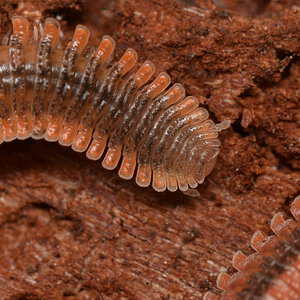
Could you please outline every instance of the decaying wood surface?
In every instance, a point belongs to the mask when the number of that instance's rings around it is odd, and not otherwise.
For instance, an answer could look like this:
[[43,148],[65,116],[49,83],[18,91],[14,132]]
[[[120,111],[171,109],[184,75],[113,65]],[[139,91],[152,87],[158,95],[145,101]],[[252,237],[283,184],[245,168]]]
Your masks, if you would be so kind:
[[[204,292],[212,289],[218,272],[226,270],[235,251],[239,249],[250,254],[249,241],[255,230],[268,231],[270,218],[278,211],[285,210],[300,190],[299,159],[299,123],[300,51],[300,11],[292,1],[270,2],[259,15],[249,18],[227,10],[217,8],[211,1],[170,1],[164,0],[128,1],[116,0],[107,4],[103,1],[56,0],[36,3],[27,1],[6,1],[1,6],[1,32],[4,36],[10,28],[10,16],[21,13],[33,19],[48,16],[63,18],[64,42],[70,39],[76,23],[86,24],[92,31],[92,41],[95,45],[104,33],[111,34],[118,42],[116,57],[128,47],[136,48],[141,60],[150,59],[158,68],[169,72],[174,82],[181,82],[191,95],[198,97],[216,120],[232,119],[233,127],[221,133],[222,149],[216,168],[199,189],[201,197],[191,198],[180,193],[157,193],[152,190],[137,187],[133,181],[124,181],[114,172],[103,170],[99,162],[90,161],[82,154],[75,153],[56,144],[31,140],[5,143],[0,146],[0,299],[200,299]],[[183,2],[194,2],[192,7]]]

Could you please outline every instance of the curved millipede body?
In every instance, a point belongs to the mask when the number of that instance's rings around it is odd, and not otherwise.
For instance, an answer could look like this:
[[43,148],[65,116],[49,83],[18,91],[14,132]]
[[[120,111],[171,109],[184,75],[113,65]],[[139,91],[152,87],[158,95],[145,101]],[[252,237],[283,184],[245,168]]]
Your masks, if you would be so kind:
[[14,139],[24,139],[30,137],[37,139],[43,138],[49,141],[58,141],[61,145],[70,146],[76,151],[81,152],[85,151],[89,159],[98,160],[103,156],[102,166],[108,169],[115,169],[121,160],[119,176],[125,179],[132,178],[136,171],[136,182],[139,186],[148,187],[151,182],[154,189],[158,191],[194,188],[211,172],[219,152],[218,131],[228,127],[229,121],[216,125],[208,118],[208,111],[200,107],[198,101],[193,97],[185,97],[185,89],[178,82],[170,87],[170,77],[165,73],[160,73],[154,80],[150,81],[155,71],[154,65],[149,61],[144,62],[139,69],[132,71],[137,61],[137,53],[132,49],[127,49],[119,61],[112,61],[112,54],[116,44],[110,36],[104,36],[99,46],[92,51],[86,51],[89,38],[89,30],[83,25],[77,25],[72,41],[63,49],[59,42],[60,24],[53,18],[46,19],[44,26],[39,25],[34,27],[34,39],[30,36],[31,30],[29,22],[24,17],[16,16],[13,20],[13,32],[8,42],[0,47],[0,141],[10,141]]
[[216,295],[209,292],[204,296],[204,300],[228,300],[241,299],[254,300],[258,299],[269,300],[300,300],[300,195],[291,203],[291,212],[295,219],[284,219],[282,213],[278,213],[272,218],[271,225],[271,229],[276,235],[266,236],[259,231],[254,234],[251,240],[251,246],[256,252],[249,256],[244,255],[240,250],[233,256],[232,265],[238,272],[231,276],[224,272],[219,274],[217,281],[218,288],[224,291],[220,295]]

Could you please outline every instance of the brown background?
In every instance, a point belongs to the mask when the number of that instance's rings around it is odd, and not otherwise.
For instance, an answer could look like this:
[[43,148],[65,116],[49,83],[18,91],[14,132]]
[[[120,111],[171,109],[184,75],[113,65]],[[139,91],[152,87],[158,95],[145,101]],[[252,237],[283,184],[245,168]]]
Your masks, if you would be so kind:
[[180,193],[158,193],[137,187],[133,181],[128,182],[118,178],[117,172],[103,170],[99,162],[90,161],[82,154],[74,153],[70,149],[42,141],[14,141],[0,146],[0,299],[199,299],[205,291],[214,290],[216,275],[229,267],[233,252],[240,249],[249,254],[251,250],[248,245],[252,234],[258,229],[270,234],[269,223],[273,214],[281,210],[288,211],[288,205],[300,191],[299,127],[300,69],[300,2],[291,0],[263,1],[245,1],[249,10],[238,1],[223,1],[223,5],[237,11],[218,8],[210,1],[130,0],[106,1],[102,0],[76,1],[69,0],[17,1],[0,1],[0,32],[3,37],[11,28],[10,19],[12,15],[21,14],[33,20],[50,16],[60,18],[64,32],[63,43],[69,42],[76,23],[86,24],[91,30],[91,43],[96,45],[104,34],[111,34],[117,42],[116,59],[129,47],[135,48],[139,55],[139,62],[149,59],[157,66],[157,72],[164,70],[170,74],[174,82],[181,82],[186,88],[188,94],[198,97],[215,121],[233,120],[233,127],[221,133],[221,152],[215,169],[199,189],[201,197],[191,198]]

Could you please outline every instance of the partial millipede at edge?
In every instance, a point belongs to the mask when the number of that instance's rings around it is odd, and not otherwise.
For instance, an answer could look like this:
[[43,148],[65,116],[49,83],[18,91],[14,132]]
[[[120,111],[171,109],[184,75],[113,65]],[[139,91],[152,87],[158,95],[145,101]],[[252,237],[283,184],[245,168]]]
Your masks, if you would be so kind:
[[282,213],[278,213],[271,219],[271,229],[276,235],[266,236],[258,230],[251,239],[251,246],[256,252],[248,256],[239,251],[233,256],[232,265],[238,272],[231,276],[224,272],[220,273],[217,280],[217,285],[219,289],[224,291],[217,295],[210,292],[205,294],[203,300],[254,300],[258,299],[269,300],[300,300],[300,196],[297,196],[291,205],[291,212],[294,218],[285,219]]
[[115,169],[120,162],[119,176],[124,179],[131,179],[136,172],[136,183],[140,186],[145,187],[151,184],[156,191],[175,191],[179,188],[182,192],[201,184],[214,167],[219,150],[218,132],[228,127],[231,122],[225,121],[216,125],[209,119],[207,110],[199,106],[199,101],[193,97],[185,97],[185,91],[181,84],[176,83],[170,87],[171,80],[167,73],[162,72],[153,81],[149,81],[155,72],[155,67],[150,61],[146,61],[133,73],[138,58],[134,49],[127,49],[119,61],[113,61],[112,56],[115,45],[114,39],[105,35],[97,48],[87,51],[90,31],[83,25],[77,25],[73,38],[63,50],[60,41],[60,23],[52,18],[45,19],[45,25],[35,24],[32,31],[27,18],[16,16],[12,18],[13,32],[9,39],[0,46],[0,142],[30,138],[56,141],[65,146],[71,146],[74,151],[85,152],[89,159],[97,160],[103,157],[102,166],[110,170]]

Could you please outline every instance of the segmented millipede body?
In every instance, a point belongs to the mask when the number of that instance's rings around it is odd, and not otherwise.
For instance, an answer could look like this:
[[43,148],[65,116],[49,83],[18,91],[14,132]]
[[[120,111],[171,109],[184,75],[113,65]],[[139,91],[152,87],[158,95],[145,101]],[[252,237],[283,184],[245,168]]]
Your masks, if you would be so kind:
[[236,299],[245,300],[254,300],[258,299],[269,300],[300,300],[300,195],[291,203],[291,212],[295,219],[284,219],[282,213],[278,213],[271,219],[271,229],[276,234],[267,237],[259,231],[254,234],[251,240],[251,246],[256,252],[248,257],[239,251],[235,254],[232,261],[233,266],[238,272],[232,276],[224,272],[219,274],[217,281],[218,288],[223,290],[223,293],[216,295],[209,292],[204,296],[204,300],[232,300]]
[[[150,82],[155,70],[154,65],[149,61],[144,62],[138,70],[132,72],[137,60],[137,53],[132,49],[127,49],[119,61],[114,62],[112,58],[115,42],[110,36],[104,36],[99,46],[91,51],[86,50],[89,38],[89,30],[83,25],[77,25],[72,41],[63,49],[60,43],[60,25],[54,18],[46,18],[44,26],[38,24],[31,30],[29,22],[23,17],[17,16],[12,18],[13,30],[9,40],[0,47],[0,94],[0,141],[29,138],[57,141],[63,146],[71,146],[74,151],[85,152],[89,159],[97,160],[104,156],[102,163],[103,167],[110,170],[116,168],[120,161],[119,176],[125,179],[131,179],[136,172],[136,182],[139,186],[146,187],[152,183],[153,188],[158,191],[194,188],[211,172],[219,152],[218,131],[227,128],[231,122],[227,121],[216,125],[209,119],[207,110],[200,107],[197,99],[193,97],[185,97],[185,89],[177,83],[169,87],[171,81],[169,76],[163,72]],[[31,31],[35,35],[31,39]]]

